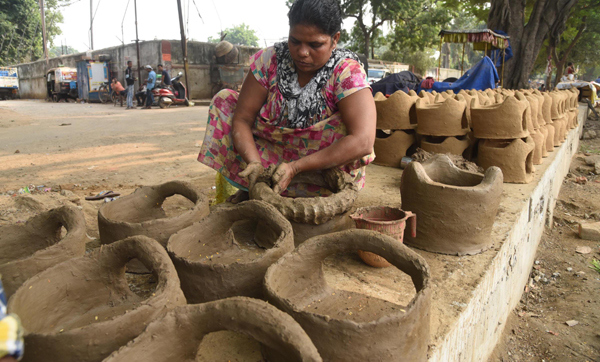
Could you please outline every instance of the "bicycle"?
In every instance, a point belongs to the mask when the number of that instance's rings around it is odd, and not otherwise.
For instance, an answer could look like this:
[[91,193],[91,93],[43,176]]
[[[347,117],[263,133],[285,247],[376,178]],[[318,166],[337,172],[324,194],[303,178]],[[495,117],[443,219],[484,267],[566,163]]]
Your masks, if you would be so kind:
[[109,84],[108,82],[104,82],[98,89],[98,93],[99,99],[103,104],[107,103],[110,100],[112,100],[112,93],[109,88]]

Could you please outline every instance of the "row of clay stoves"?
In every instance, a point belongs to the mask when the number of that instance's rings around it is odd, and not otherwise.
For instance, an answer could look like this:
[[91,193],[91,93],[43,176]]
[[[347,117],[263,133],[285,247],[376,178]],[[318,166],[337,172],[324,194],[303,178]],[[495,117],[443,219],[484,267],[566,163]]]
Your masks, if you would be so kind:
[[567,131],[577,125],[578,91],[574,89],[567,91],[557,91],[546,93],[529,90],[487,90],[486,91],[462,90],[456,95],[451,90],[441,93],[422,91],[418,96],[413,92],[408,95],[400,90],[387,99],[381,94],[376,95],[378,137],[375,142],[376,164],[398,167],[411,146],[416,145],[429,152],[462,155],[484,167],[499,166],[504,174],[504,182],[515,183],[527,183],[531,181],[535,164],[541,164],[544,158],[565,140]]

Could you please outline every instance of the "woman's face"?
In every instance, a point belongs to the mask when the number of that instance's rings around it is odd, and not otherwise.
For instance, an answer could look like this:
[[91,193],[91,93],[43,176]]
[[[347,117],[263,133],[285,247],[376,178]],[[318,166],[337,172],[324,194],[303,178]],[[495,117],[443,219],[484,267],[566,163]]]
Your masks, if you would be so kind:
[[288,43],[291,56],[298,72],[303,73],[314,74],[326,64],[336,46],[340,36],[339,32],[332,37],[324,33],[317,27],[313,25],[309,25],[297,24],[290,29]]

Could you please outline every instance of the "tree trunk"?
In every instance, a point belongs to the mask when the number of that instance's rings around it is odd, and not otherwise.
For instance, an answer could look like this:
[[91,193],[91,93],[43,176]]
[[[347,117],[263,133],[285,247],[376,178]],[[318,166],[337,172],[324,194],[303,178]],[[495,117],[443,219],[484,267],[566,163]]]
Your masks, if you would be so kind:
[[535,0],[529,19],[525,18],[526,1],[520,0],[491,0],[491,6],[488,18],[488,27],[493,30],[503,30],[509,35],[514,57],[505,64],[505,79],[504,84],[506,88],[516,89],[529,87],[528,81],[536,59],[544,41],[551,31],[561,33],[572,8],[579,0]]
[[[586,22],[588,17],[584,16],[583,21],[575,37],[564,52],[559,60],[557,52],[556,46],[553,47],[552,55],[555,60],[556,64],[556,75],[554,85],[554,87],[559,83],[561,78],[562,78],[565,65],[567,63],[568,57],[574,47],[581,37],[586,28]],[[552,41],[553,44],[556,44],[556,41]]]
[[[546,83],[545,81],[546,90],[548,91],[552,90],[552,71],[550,71],[547,76]],[[547,56],[546,58],[547,60],[549,56],[551,58],[554,47],[549,45],[547,49]]]

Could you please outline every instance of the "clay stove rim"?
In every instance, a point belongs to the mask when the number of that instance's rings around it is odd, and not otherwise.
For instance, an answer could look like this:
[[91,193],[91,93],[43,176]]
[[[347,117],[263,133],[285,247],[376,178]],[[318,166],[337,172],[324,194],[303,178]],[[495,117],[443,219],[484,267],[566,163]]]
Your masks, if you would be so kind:
[[[201,224],[210,222],[210,217],[216,217],[221,214],[229,212],[228,208],[222,208],[214,211],[202,220],[196,222],[190,226],[181,230],[170,237],[167,243],[167,251],[170,257],[176,259],[188,266],[217,267],[229,267],[233,265],[250,266],[259,264],[278,250],[283,248],[283,244],[288,238],[292,238],[293,244],[293,230],[289,220],[288,220],[273,206],[264,201],[256,200],[248,200],[239,204],[239,208],[246,206],[249,207],[254,204],[258,206],[259,213],[264,217],[263,220],[274,226],[279,227],[282,229],[274,245],[257,258],[246,262],[238,261],[234,261],[230,263],[224,263],[214,262],[210,264],[206,264],[184,258],[174,251],[172,247],[174,243],[178,242],[178,239]],[[237,220],[248,220],[243,217]],[[257,212],[257,210],[248,210],[250,211]]]
[[[318,351],[302,326],[289,315],[265,301],[253,298],[237,296],[198,304],[189,304],[176,307],[169,311],[159,318],[151,321],[142,333],[131,341],[106,357],[105,361],[112,361],[120,358],[120,353],[124,350],[136,348],[136,344],[143,336],[147,338],[147,334],[157,326],[161,325],[165,319],[172,318],[177,322],[184,320],[189,323],[184,323],[194,328],[193,323],[202,318],[215,313],[223,315],[222,319],[229,314],[231,309],[246,311],[251,317],[241,323],[260,328],[262,335],[258,337],[245,331],[238,324],[232,329],[222,325],[214,326],[203,333],[194,337],[200,337],[199,342],[208,334],[221,331],[232,331],[249,336],[262,345],[268,348],[268,341],[261,341],[262,337],[272,337],[272,343],[286,344],[294,348],[307,359],[304,361],[322,361]],[[278,325],[285,327],[276,333],[272,330]],[[268,324],[269,329],[261,328],[261,323]],[[307,346],[301,349],[297,346]],[[234,315],[228,318],[235,318]],[[196,338],[192,338],[195,343]],[[268,320],[272,318],[276,320]]]
[[[399,322],[412,318],[414,313],[419,313],[415,309],[415,305],[427,298],[430,293],[430,280],[431,276],[428,264],[425,259],[405,245],[400,243],[396,239],[378,232],[364,229],[353,229],[317,236],[307,240],[291,252],[286,254],[267,269],[263,284],[268,296],[277,296],[277,300],[295,313],[307,317],[316,318],[323,322],[333,321],[346,326],[364,328],[390,322]],[[417,284],[410,274],[397,266],[391,256],[383,256],[394,266],[410,277],[416,290],[415,295],[405,307],[405,312],[398,311],[390,313],[379,318],[368,322],[357,322],[346,319],[341,319],[310,312],[300,309],[287,298],[279,297],[270,286],[269,280],[276,278],[275,274],[288,260],[296,258],[300,255],[305,257],[311,253],[304,250],[315,244],[329,244],[333,245],[333,250],[328,256],[347,249],[342,248],[343,244],[339,244],[339,239],[346,240],[350,238],[355,240],[368,239],[379,239],[384,241],[383,254],[368,245],[359,246],[351,249],[368,251],[380,256],[390,253],[389,250],[396,248],[403,250],[404,257],[417,269],[421,268],[421,288],[419,289]],[[319,250],[324,248],[316,248]]]
[[[472,190],[487,189],[494,183],[494,179],[499,176],[502,177],[502,171],[497,167],[493,166],[488,168],[483,174],[460,169],[456,167],[447,155],[439,154],[422,163],[418,162],[411,162],[408,167],[413,167],[416,174],[423,182],[434,186],[457,190],[464,190],[468,189]],[[432,179],[427,172],[427,167],[429,162],[437,164],[439,168],[441,163],[442,163],[441,167],[448,169],[457,174],[470,175],[474,177],[481,178],[480,182],[471,186],[461,186],[439,182]]]
[[[30,232],[29,226],[30,222],[34,222],[39,218],[52,214],[66,212],[71,213],[73,218],[73,225],[70,230],[67,227],[62,221],[65,219],[61,217],[60,225],[66,229],[67,229],[67,234],[56,242],[48,246],[38,250],[33,253],[18,259],[14,259],[5,263],[0,263],[0,267],[9,266],[16,264],[25,262],[28,260],[40,257],[50,249],[62,245],[71,241],[71,239],[76,239],[74,241],[84,236],[86,224],[83,214],[77,209],[69,205],[65,205],[33,216],[27,220],[25,224],[20,226],[19,228],[24,229],[25,232]],[[4,227],[11,227],[17,224],[1,225],[0,230]],[[84,226],[78,233],[76,229],[81,225]]]
[[[105,245],[90,254],[68,260],[45,270],[32,277],[22,284],[9,300],[7,307],[10,314],[12,308],[12,304],[15,303],[16,297],[21,289],[25,290],[25,287],[44,282],[48,273],[60,267],[64,264],[75,262],[82,262],[87,259],[89,259],[96,254],[100,254],[105,249],[112,249],[117,248],[124,243],[135,242],[139,244],[143,247],[148,247],[159,254],[156,266],[161,266],[162,274],[155,270],[151,273],[157,278],[157,284],[154,294],[145,299],[139,301],[138,306],[126,313],[122,315],[115,316],[110,319],[56,333],[45,333],[26,331],[25,336],[34,336],[49,337],[53,338],[57,336],[64,336],[77,335],[83,331],[91,330],[102,327],[111,323],[120,318],[129,317],[134,314],[142,313],[152,306],[155,301],[163,298],[166,291],[174,288],[179,289],[179,280],[174,267],[163,247],[155,240],[142,235],[137,235],[106,245]],[[168,277],[169,273],[177,278],[177,284]],[[100,255],[97,260],[99,263]],[[135,294],[131,290],[130,293]]]
[[[103,205],[98,212],[98,216],[115,225],[122,226],[130,226],[138,225],[145,229],[150,223],[162,223],[175,221],[181,219],[188,218],[192,215],[197,212],[199,208],[203,206],[204,198],[192,187],[187,182],[177,181],[171,181],[163,184],[148,186],[143,186],[135,190],[133,193],[120,198],[114,201]],[[169,217],[147,220],[140,222],[121,221],[109,218],[105,214],[105,209],[109,209],[126,200],[132,199],[145,193],[147,194],[146,190],[156,190],[160,195],[159,199],[163,197],[161,190],[172,184],[176,184],[185,189],[185,191],[190,193],[191,198],[189,198],[181,193],[172,193],[171,195],[165,196],[163,202],[169,197],[176,195],[180,195],[194,203],[194,206],[187,211],[173,217]],[[192,198],[196,198],[195,202]],[[152,225],[153,229],[156,225]]]

